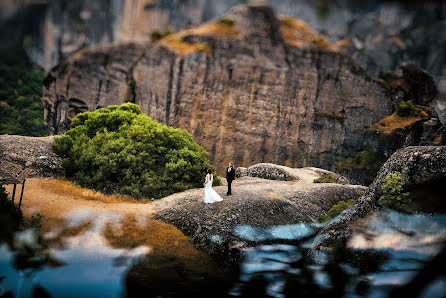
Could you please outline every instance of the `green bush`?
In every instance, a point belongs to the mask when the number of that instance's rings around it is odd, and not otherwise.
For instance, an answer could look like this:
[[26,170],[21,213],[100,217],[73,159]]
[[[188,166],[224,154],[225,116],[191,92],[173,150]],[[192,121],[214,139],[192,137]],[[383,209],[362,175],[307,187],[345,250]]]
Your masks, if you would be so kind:
[[397,111],[398,116],[403,117],[409,116],[414,114],[415,112],[415,108],[413,104],[412,100],[409,100],[405,102],[401,102],[397,108],[396,113]]
[[42,82],[45,75],[43,71],[31,63],[24,48],[20,47],[6,47],[0,49],[0,134],[13,134],[31,136],[42,136],[49,135],[49,130],[44,124],[44,115],[43,106],[41,101],[42,91]]
[[410,192],[404,192],[404,181],[399,172],[393,172],[395,173],[390,173],[386,175],[384,183],[381,185],[381,189],[383,192],[378,201],[379,205],[385,208],[400,209],[404,209],[410,200]]
[[338,183],[338,181],[336,177],[333,175],[331,174],[321,175],[320,177],[313,180],[313,183]]
[[354,203],[354,200],[353,199],[348,201],[341,201],[331,207],[331,208],[327,213],[327,215],[322,215],[319,217],[319,221],[321,222],[325,222],[335,217],[341,213],[343,211],[349,207]]
[[161,39],[173,33],[171,29],[168,28],[161,32],[159,29],[156,29],[152,30],[151,35],[151,39],[152,41],[156,41]]
[[234,21],[232,19],[225,17],[220,17],[217,22],[221,24],[230,25],[230,26],[234,25]]
[[[82,186],[95,189],[108,194],[114,193],[136,197],[159,198],[188,189],[202,186],[207,168],[214,169],[210,164],[207,158],[207,152],[193,141],[192,137],[187,131],[162,125],[143,114],[137,105],[130,103],[126,103],[119,106],[111,106],[91,112],[80,113],[72,121],[70,130],[64,135],[54,140],[53,147],[56,153],[65,158],[63,165],[67,176],[73,179]],[[216,176],[215,185],[220,184],[220,180]]]

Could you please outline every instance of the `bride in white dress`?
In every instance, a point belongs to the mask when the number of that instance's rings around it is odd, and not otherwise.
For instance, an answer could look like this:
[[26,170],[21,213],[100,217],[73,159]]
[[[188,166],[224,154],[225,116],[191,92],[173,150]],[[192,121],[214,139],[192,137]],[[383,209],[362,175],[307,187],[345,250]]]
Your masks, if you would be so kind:
[[213,178],[212,172],[211,169],[208,169],[207,171],[206,180],[204,184],[205,193],[204,202],[205,203],[212,203],[222,201],[222,199],[218,193],[212,188]]

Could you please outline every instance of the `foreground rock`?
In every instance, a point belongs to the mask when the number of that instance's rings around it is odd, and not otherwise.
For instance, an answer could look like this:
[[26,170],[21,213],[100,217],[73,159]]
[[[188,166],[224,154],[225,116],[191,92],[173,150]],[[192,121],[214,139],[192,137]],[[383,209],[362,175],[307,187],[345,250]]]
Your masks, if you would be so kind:
[[[336,219],[326,226],[317,236],[313,244],[313,250],[322,250],[334,247],[347,241],[350,237],[355,228],[356,224],[362,219],[370,215],[375,211],[379,209],[377,203],[379,198],[382,194],[381,186],[385,180],[386,175],[393,172],[400,172],[405,182],[405,188],[410,190],[425,186],[435,187],[435,184],[445,185],[446,179],[446,146],[418,146],[404,148],[397,151],[387,161],[380,170],[374,181],[358,201],[345,211]],[[425,197],[426,201],[429,198]]]
[[0,161],[7,161],[20,166],[33,169],[30,175],[32,177],[55,177],[63,175],[64,171],[61,165],[61,158],[54,153],[51,146],[55,136],[43,137],[30,137],[11,135],[0,135]]
[[[170,196],[154,202],[152,206],[156,212],[155,219],[174,225],[191,238],[198,247],[217,257],[229,257],[229,262],[236,261],[230,257],[236,258],[236,249],[249,245],[250,240],[269,240],[268,233],[274,233],[274,230],[267,230],[273,227],[315,222],[319,216],[329,210],[332,205],[342,200],[357,199],[366,188],[361,186],[334,184],[321,184],[313,183],[314,179],[320,177],[316,169],[292,169],[284,167],[279,167],[282,171],[294,174],[296,179],[288,181],[270,180],[254,177],[243,177],[233,182],[233,196],[224,196],[226,188],[222,186],[214,188],[223,198],[222,202],[207,205],[203,203],[204,190],[200,189],[192,190]],[[265,234],[257,239],[249,239],[252,233]]]

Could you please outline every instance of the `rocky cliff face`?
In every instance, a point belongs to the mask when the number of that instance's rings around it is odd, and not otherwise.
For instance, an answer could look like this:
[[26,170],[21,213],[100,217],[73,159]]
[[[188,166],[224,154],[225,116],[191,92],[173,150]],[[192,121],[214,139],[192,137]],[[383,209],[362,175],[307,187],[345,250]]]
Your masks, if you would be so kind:
[[337,51],[337,47],[329,43],[303,23],[289,18],[278,20],[270,8],[263,5],[236,6],[222,18],[200,27],[187,30],[166,38],[157,43],[129,44],[96,48],[82,52],[55,67],[44,82],[45,118],[54,133],[65,130],[70,120],[77,112],[129,101],[137,103],[145,113],[162,123],[187,129],[210,154],[211,161],[220,169],[229,161],[234,160],[239,167],[260,162],[272,162],[295,167],[314,166],[332,169],[339,159],[368,146],[368,141],[364,136],[366,129],[392,112],[391,101],[384,86],[366,73],[349,57]]
[[[235,0],[178,0],[174,1],[134,0],[85,0],[67,1],[51,0],[27,1],[10,0],[0,3],[0,39],[3,43],[28,41],[29,46],[28,50],[33,60],[48,70],[62,59],[84,47],[111,42],[145,41],[149,39],[151,31],[155,28],[181,30],[191,25],[207,21],[225,12],[240,2]],[[380,0],[366,1],[344,0],[340,1],[288,0],[267,1],[278,14],[290,15],[303,20],[328,37],[333,42],[338,42],[362,67],[375,76],[387,69],[395,69],[401,62],[411,60],[432,74],[439,90],[438,96],[429,103],[436,108],[442,122],[446,122],[446,57],[443,52],[446,41],[446,22],[446,2],[433,0],[427,3],[416,1],[396,1]]]

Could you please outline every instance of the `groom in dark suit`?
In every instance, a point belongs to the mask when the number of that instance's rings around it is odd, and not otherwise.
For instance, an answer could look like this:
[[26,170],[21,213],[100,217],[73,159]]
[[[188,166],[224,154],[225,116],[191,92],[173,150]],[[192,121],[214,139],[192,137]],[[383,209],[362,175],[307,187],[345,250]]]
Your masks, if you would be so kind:
[[226,195],[231,195],[231,185],[233,180],[235,180],[235,170],[232,162],[230,162],[228,168],[226,170],[226,177],[228,184],[228,190]]

